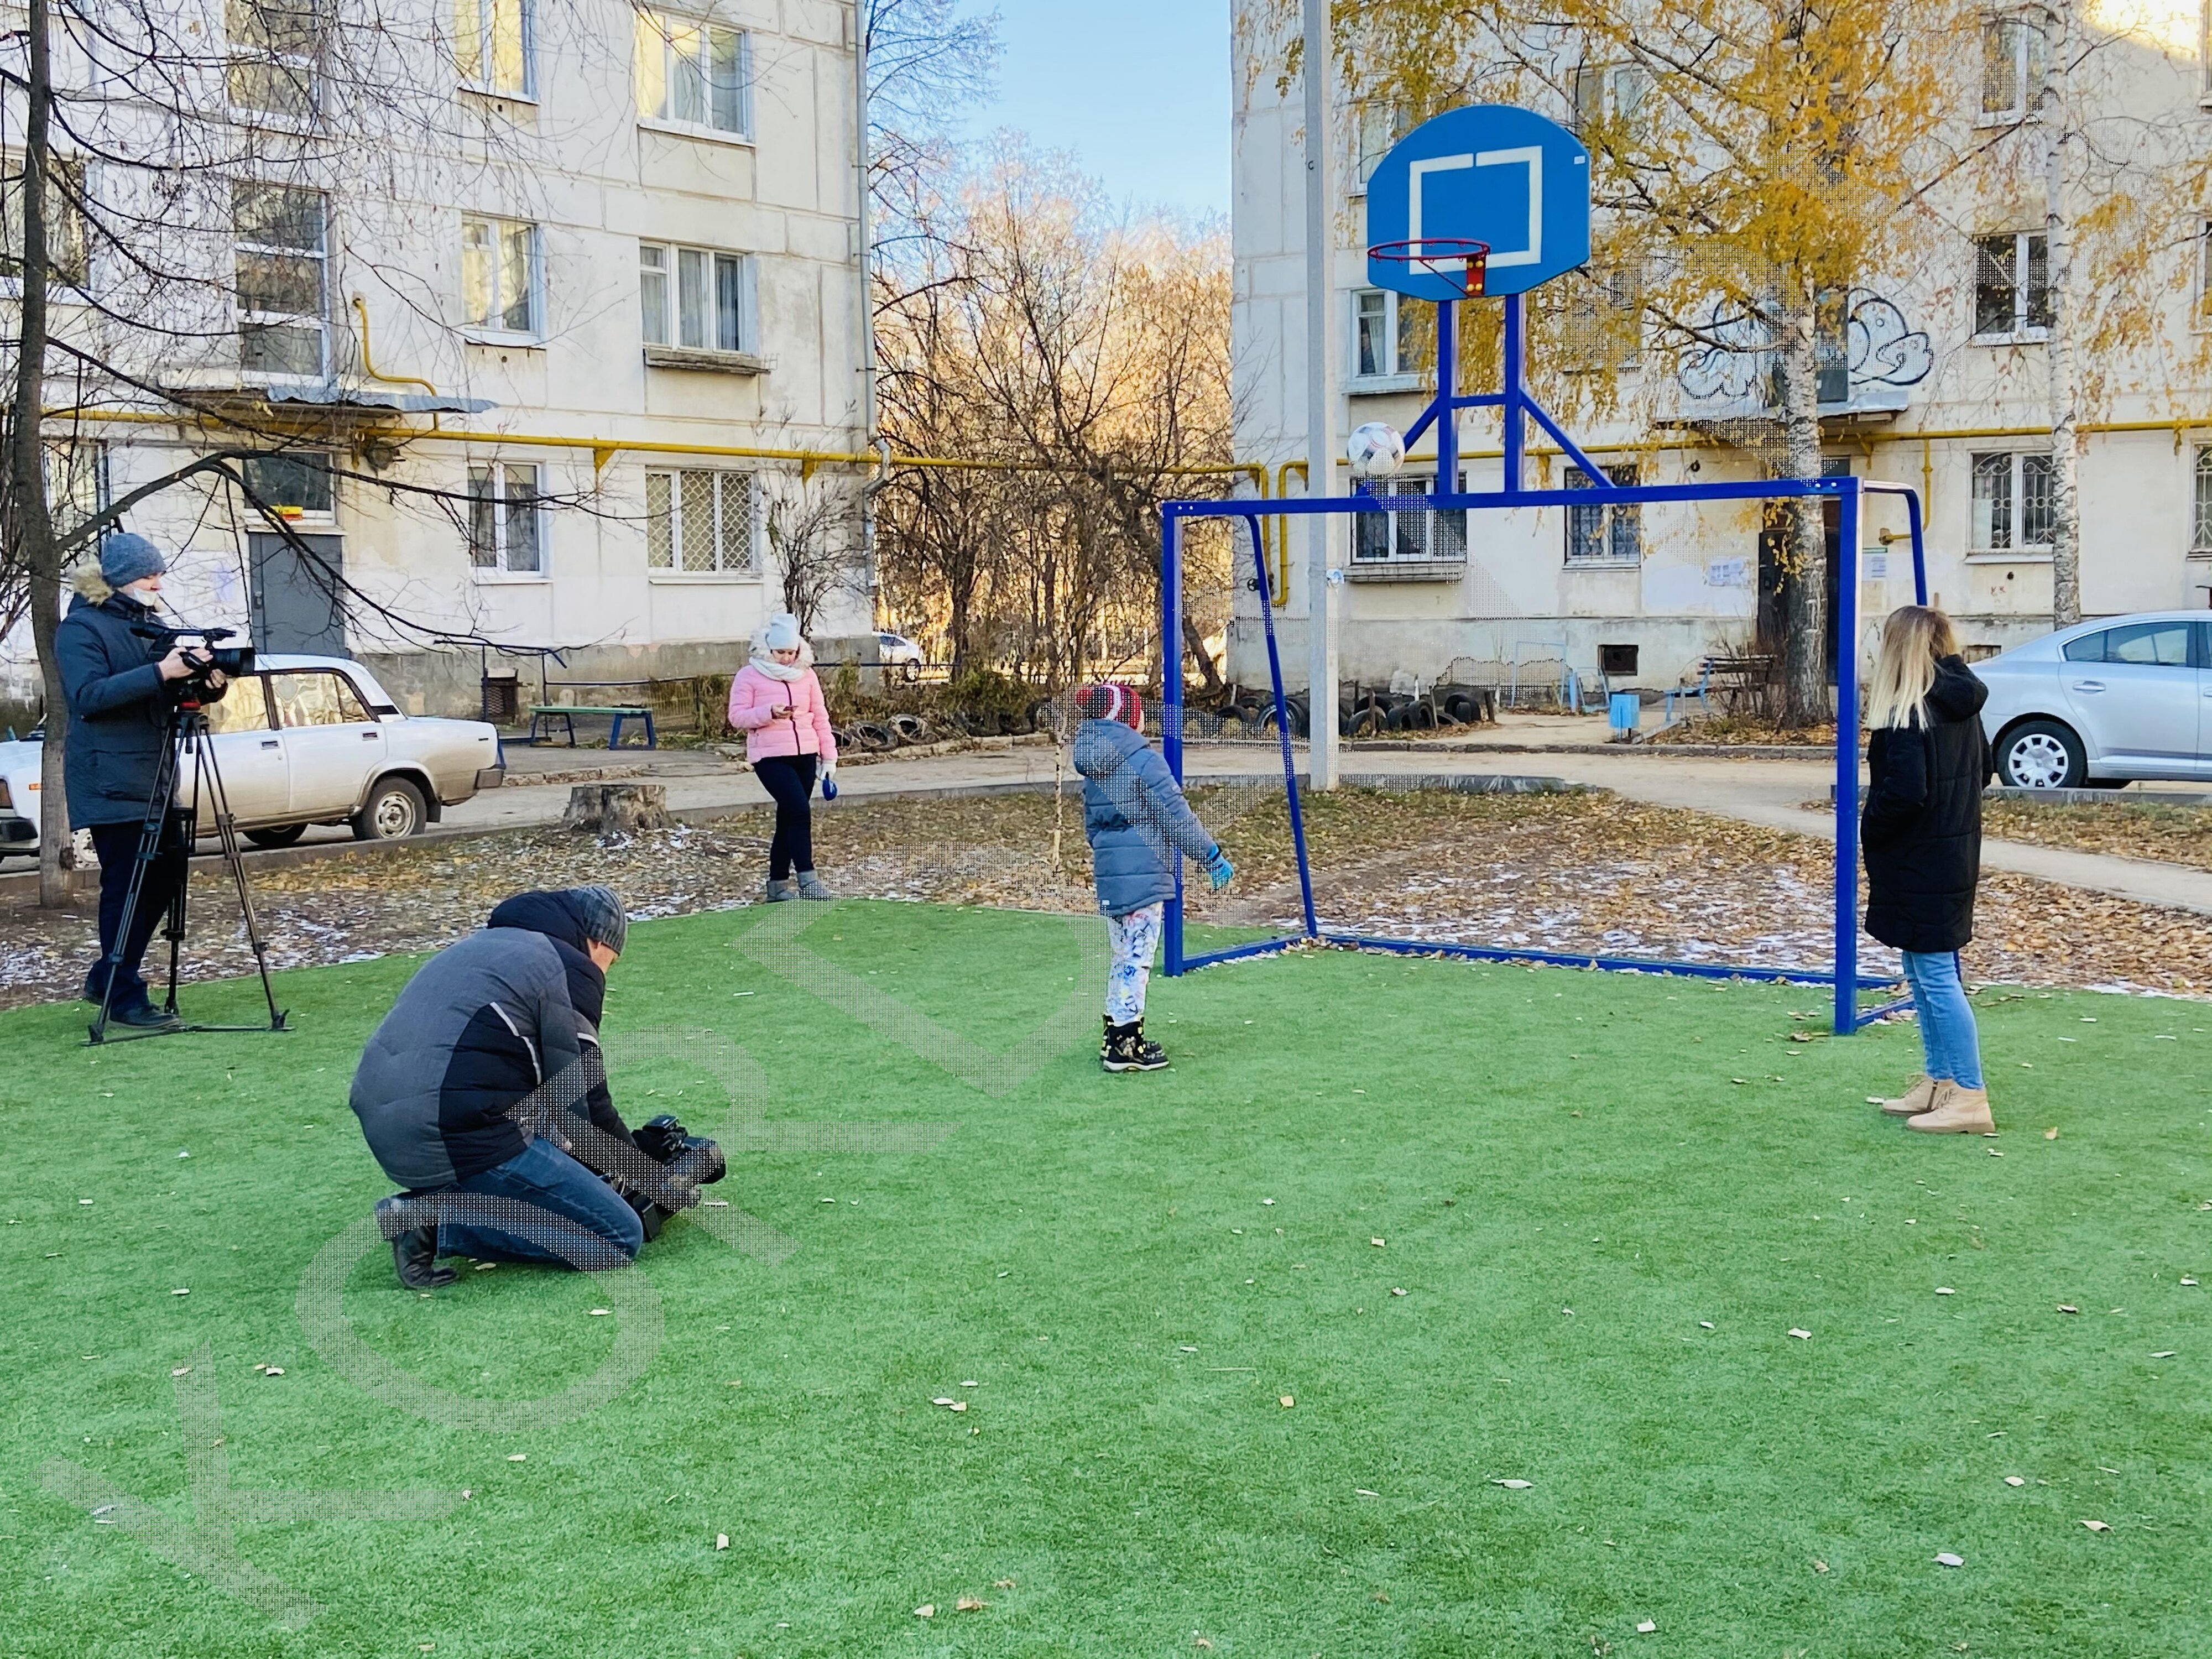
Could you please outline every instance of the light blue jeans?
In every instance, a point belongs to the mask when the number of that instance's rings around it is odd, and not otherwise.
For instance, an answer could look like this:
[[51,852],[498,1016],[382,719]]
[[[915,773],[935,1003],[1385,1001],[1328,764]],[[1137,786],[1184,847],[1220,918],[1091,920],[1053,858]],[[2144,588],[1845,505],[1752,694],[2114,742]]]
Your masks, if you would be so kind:
[[1961,982],[1958,954],[1952,952],[1919,953],[1902,952],[1903,969],[1911,990],[1925,1054],[1927,1076],[1937,1081],[1952,1080],[1966,1090],[1984,1087],[1977,1024]]

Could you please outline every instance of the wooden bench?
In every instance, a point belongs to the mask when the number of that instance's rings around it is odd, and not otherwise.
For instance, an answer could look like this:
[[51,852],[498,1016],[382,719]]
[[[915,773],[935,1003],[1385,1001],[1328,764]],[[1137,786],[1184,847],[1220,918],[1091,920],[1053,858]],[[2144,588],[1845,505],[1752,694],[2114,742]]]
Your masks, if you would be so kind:
[[1712,712],[1710,696],[1716,693],[1741,701],[1745,694],[1754,692],[1773,683],[1778,659],[1771,654],[1742,653],[1707,656],[1698,662],[1694,678],[1664,693],[1663,723],[1674,724],[1676,703],[1691,700],[1697,701],[1709,718]]
[[642,706],[561,704],[538,704],[530,706],[531,724],[526,742],[533,746],[550,739],[554,723],[559,721],[566,731],[568,747],[577,746],[573,719],[579,714],[609,718],[611,722],[607,746],[611,749],[622,747],[622,736],[625,722],[642,722],[646,749],[657,749],[657,737],[651,709]]

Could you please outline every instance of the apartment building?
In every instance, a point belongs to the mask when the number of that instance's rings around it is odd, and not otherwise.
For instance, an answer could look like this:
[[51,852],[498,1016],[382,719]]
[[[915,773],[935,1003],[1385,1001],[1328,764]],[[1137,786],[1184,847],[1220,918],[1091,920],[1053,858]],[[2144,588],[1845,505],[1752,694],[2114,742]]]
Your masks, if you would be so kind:
[[[227,39],[229,64],[216,95],[253,142],[229,145],[230,165],[175,196],[176,261],[204,266],[197,298],[173,283],[166,303],[211,314],[118,348],[143,366],[140,386],[103,391],[56,452],[59,495],[106,502],[216,445],[263,449],[241,465],[252,493],[281,507],[307,556],[223,488],[191,479],[133,507],[125,523],[178,552],[168,597],[180,616],[247,628],[263,648],[353,653],[415,712],[473,711],[481,670],[517,672],[533,692],[544,649],[554,681],[619,683],[733,669],[763,616],[780,608],[778,513],[848,567],[814,623],[826,642],[863,635],[872,623],[854,466],[795,459],[870,448],[859,70],[854,0],[399,0],[339,70],[331,35],[362,20],[304,0],[177,0],[178,39]],[[99,331],[133,277],[118,250],[64,222],[82,245],[57,298],[57,331]],[[144,186],[94,161],[71,161],[88,196]],[[387,49],[399,64],[388,94],[361,67]],[[318,142],[284,143],[288,119],[319,113]],[[343,100],[361,123],[357,145],[329,112]]]
[[[1957,233],[1915,270],[1870,273],[1823,313],[1819,349],[1824,468],[1915,485],[1926,502],[1930,590],[1977,647],[1996,648],[2048,629],[2051,614],[2052,446],[2045,351],[2051,308],[2035,118],[2046,72],[2045,41],[2035,20],[2006,8],[1990,11],[1956,66],[1966,142],[2014,158],[1950,189],[1941,211]],[[1603,644],[1638,647],[1635,684],[1672,685],[1706,654],[1771,647],[1778,635],[1776,539],[1749,506],[1686,509],[1557,509],[1477,518],[1408,512],[1341,529],[1342,671],[1347,682],[1498,671],[1564,659],[1593,683]],[[2205,605],[2212,593],[2212,393],[2200,350],[2212,316],[2204,254],[2212,228],[2203,207],[2179,203],[2142,257],[2164,270],[2148,340],[2127,359],[2086,363],[2099,388],[2081,450],[2081,603],[2086,615]],[[1306,454],[1302,89],[1278,87],[1280,46],[1260,6],[1243,5],[1237,27],[1233,331],[1241,458],[1277,465]],[[1590,331],[1620,392],[1611,412],[1569,420],[1578,439],[1616,482],[1674,483],[1765,477],[1775,428],[1771,358],[1755,350],[1684,355],[1638,337],[1635,272],[1611,272],[1577,304],[1611,314]],[[1407,428],[1434,392],[1419,305],[1365,285],[1364,177],[1395,136],[1389,115],[1337,99],[1334,120],[1339,204],[1332,297],[1339,436],[1370,419]],[[2090,46],[2071,91],[2090,121],[2124,116],[2199,152],[2212,137],[2203,0],[2152,0],[2143,5],[2083,9]],[[1901,506],[1878,501],[1862,537],[1860,613],[1871,619],[1912,597]],[[1556,80],[1568,90],[1542,112],[1570,126],[1634,108],[1651,86],[1638,65],[1586,62]],[[1496,489],[1502,479],[1497,421],[1482,410],[1462,416],[1464,488]],[[1303,540],[1294,533],[1280,617],[1286,665],[1304,676]],[[1537,443],[1529,482],[1576,484],[1581,475]],[[1415,462],[1393,489],[1426,491],[1433,482]],[[1248,619],[1233,634],[1241,668],[1255,638]],[[1354,487],[1340,463],[1332,489]]]

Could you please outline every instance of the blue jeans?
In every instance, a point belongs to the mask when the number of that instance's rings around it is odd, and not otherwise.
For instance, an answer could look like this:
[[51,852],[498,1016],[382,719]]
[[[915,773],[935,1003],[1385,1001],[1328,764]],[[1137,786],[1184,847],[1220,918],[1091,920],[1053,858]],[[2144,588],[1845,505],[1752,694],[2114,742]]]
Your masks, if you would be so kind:
[[532,1226],[506,1214],[476,1222],[446,1220],[440,1224],[438,1254],[486,1260],[565,1266],[591,1271],[618,1267],[636,1258],[645,1237],[638,1212],[598,1175],[547,1140],[533,1139],[514,1158],[441,1190],[442,1194],[474,1194],[519,1202],[546,1213],[544,1224]]
[[1984,1085],[1976,1021],[1961,983],[1958,956],[1952,952],[1919,953],[1902,952],[1904,972],[1911,986],[1925,1053],[1927,1076],[1938,1081],[1953,1080],[1964,1089],[1980,1089]]

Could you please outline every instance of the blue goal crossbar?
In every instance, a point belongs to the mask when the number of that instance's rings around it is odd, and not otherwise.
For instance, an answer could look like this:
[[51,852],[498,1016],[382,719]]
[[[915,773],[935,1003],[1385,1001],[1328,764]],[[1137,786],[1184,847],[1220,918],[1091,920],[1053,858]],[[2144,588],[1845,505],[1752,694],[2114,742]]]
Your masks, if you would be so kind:
[[[1838,720],[1835,775],[1834,948],[1831,967],[1773,968],[1395,939],[1335,931],[1321,925],[1314,896],[1267,562],[1256,557],[1257,590],[1302,905],[1302,928],[1275,938],[1195,954],[1185,951],[1182,860],[1176,860],[1176,892],[1166,917],[1165,971],[1171,975],[1303,943],[1607,970],[1818,985],[1832,988],[1834,1032],[1846,1036],[1905,1003],[1894,999],[1862,1011],[1858,993],[1895,991],[1897,980],[1863,977],[1858,968],[1858,541],[1867,495],[1892,495],[1906,503],[1917,603],[1928,603],[1922,508],[1917,494],[1906,485],[1850,477],[1659,485],[1611,485],[1521,385],[1521,295],[1506,296],[1507,388],[1504,393],[1467,398],[1441,394],[1413,432],[1437,424],[1439,483],[1456,478],[1456,446],[1447,437],[1457,407],[1501,406],[1506,417],[1507,487],[1498,491],[1415,496],[1317,496],[1271,500],[1170,501],[1162,507],[1163,750],[1175,778],[1184,781],[1181,526],[1201,519],[1242,520],[1260,548],[1261,519],[1430,509],[1471,512],[1557,507],[1644,506],[1812,498],[1836,501],[1838,512],[1835,667]],[[1576,489],[1520,488],[1521,421],[1525,414],[1552,434],[1593,484]],[[1439,306],[1439,386],[1452,386],[1450,305]],[[1309,693],[1309,720],[1334,719],[1337,712]]]

